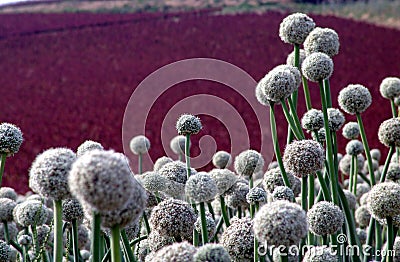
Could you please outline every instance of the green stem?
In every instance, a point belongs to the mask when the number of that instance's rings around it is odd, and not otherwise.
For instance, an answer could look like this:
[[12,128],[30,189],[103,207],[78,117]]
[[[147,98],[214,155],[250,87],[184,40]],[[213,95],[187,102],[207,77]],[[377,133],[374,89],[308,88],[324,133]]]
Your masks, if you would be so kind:
[[2,178],[4,173],[6,158],[7,154],[5,153],[1,153],[1,157],[0,172],[0,189],[2,185]]
[[78,235],[78,224],[76,219],[75,219],[73,220],[72,221],[72,233],[73,251],[74,261],[77,262],[79,262],[79,258]]
[[303,75],[302,77],[303,89],[305,98],[306,106],[307,110],[308,110],[312,109],[311,98],[307,80]]
[[60,200],[55,200],[53,201],[54,209],[54,251],[53,255],[54,259],[54,262],[62,262],[63,256],[63,242],[62,221],[62,201]]
[[122,229],[120,233],[121,235],[122,242],[124,246],[125,251],[127,255],[127,258],[128,262],[135,262],[136,260],[133,253],[131,247],[130,249],[130,245],[125,229]]
[[150,234],[151,228],[150,230],[150,225],[145,211],[143,211],[143,221],[144,221],[147,234],[148,235]]
[[328,165],[328,169],[330,176],[330,182],[332,198],[334,203],[335,204],[339,206],[338,190],[338,186],[337,177],[335,176],[335,172],[333,155],[333,151],[331,133],[329,127],[328,117],[327,110],[327,106],[323,83],[320,80],[319,84],[321,100],[322,108],[324,119],[324,125],[326,136],[327,157]]
[[116,225],[111,228],[111,258],[112,262],[121,262],[121,258],[120,241],[119,242],[120,234],[120,229],[119,225]]
[[142,174],[142,155],[140,152],[138,155],[138,169],[139,175]]
[[391,217],[387,217],[387,250],[388,252],[387,257],[387,261],[389,262],[393,262],[393,257],[391,254],[392,249],[393,251],[394,238],[393,221]]
[[199,245],[199,234],[197,230],[195,229],[193,229],[193,246],[198,247]]
[[[375,223],[376,223],[375,219],[371,217],[370,222],[368,228],[366,244],[366,246],[372,247],[373,238],[374,234]],[[364,257],[363,261],[366,262],[370,261],[371,256],[364,256]],[[373,252],[369,252],[370,255]]]
[[226,207],[224,198],[221,194],[220,197],[221,212],[226,226],[227,227],[231,226],[230,225],[229,216],[228,216]]
[[303,176],[301,180],[301,205],[304,211],[307,211],[307,180],[307,176]]
[[242,217],[242,208],[239,206],[237,209],[237,215],[240,220]]
[[280,169],[281,173],[285,186],[286,186],[290,188],[290,183],[284,167],[280,151],[278,139],[277,135],[276,124],[274,108],[275,104],[271,103],[270,108],[270,118],[271,130],[272,138],[274,146],[274,152]]
[[330,89],[330,85],[329,78],[328,78],[323,81],[323,83],[324,89],[326,102],[327,106],[327,108],[331,108],[332,106],[331,94]]
[[392,114],[393,118],[396,118],[398,116],[396,107],[394,101],[393,97],[392,99],[390,99]]
[[[313,176],[312,174],[308,176],[308,210],[311,209],[314,204],[315,192],[315,187],[314,179],[315,181],[314,174]],[[310,232],[308,232],[308,238],[307,236],[308,245],[312,245],[314,242],[314,237],[312,233]]]
[[188,134],[186,135],[185,146],[185,158],[187,170],[187,178],[189,178],[191,174],[190,157],[190,134]]
[[208,211],[209,211],[213,219],[215,220],[215,214],[211,203],[209,202],[207,202]]
[[331,201],[331,197],[330,194],[329,189],[321,172],[322,171],[317,171],[316,174],[322,190],[323,196],[326,201]]
[[210,241],[210,242],[214,242],[214,241],[218,242],[218,239],[217,234],[218,236],[220,229],[221,231],[222,226],[224,223],[224,222],[223,218],[220,218],[217,224],[214,236],[213,237]]
[[365,154],[367,159],[368,167],[368,169],[370,177],[371,184],[372,186],[375,185],[375,180],[373,167],[372,160],[368,143],[364,127],[362,119],[360,113],[356,113],[357,120],[359,127],[363,145],[364,147]]
[[100,232],[101,216],[97,212],[93,212],[93,217],[91,235],[92,233],[91,240],[91,249],[92,261],[100,261]]
[[300,138],[301,136],[303,140],[305,138],[304,133],[299,119],[297,113],[296,107],[293,102],[291,98],[289,96],[288,101],[289,106],[291,113],[292,111],[292,116],[294,120],[295,124],[297,128],[297,130],[300,135]]
[[3,221],[4,233],[5,240],[8,245],[10,242],[10,238],[8,226],[8,222],[7,221]]
[[[255,211],[254,208],[255,208],[253,204],[250,204],[250,217],[253,218],[254,218]],[[253,187],[253,177],[251,176],[249,180],[249,189],[251,190]]]
[[384,182],[385,181],[388,168],[391,161],[391,159],[395,151],[395,145],[391,145],[387,156],[385,162],[382,172],[380,180],[380,182]]
[[208,242],[208,235],[207,224],[206,220],[205,207],[204,202],[200,202],[199,206],[200,206],[201,225],[202,241],[203,245],[207,244]]
[[22,248],[23,248],[23,262],[28,262],[30,261],[28,253],[28,248],[25,244]]
[[[284,114],[289,126],[289,128],[293,133],[295,137],[299,140],[303,139],[302,135],[301,134],[297,129],[297,126],[290,113],[289,109],[286,104],[284,100],[281,100],[281,103]],[[289,140],[288,143],[290,143]],[[271,107],[272,109],[272,104]]]
[[132,247],[143,240],[147,239],[149,237],[146,235],[142,236],[141,236],[133,240],[128,244]]

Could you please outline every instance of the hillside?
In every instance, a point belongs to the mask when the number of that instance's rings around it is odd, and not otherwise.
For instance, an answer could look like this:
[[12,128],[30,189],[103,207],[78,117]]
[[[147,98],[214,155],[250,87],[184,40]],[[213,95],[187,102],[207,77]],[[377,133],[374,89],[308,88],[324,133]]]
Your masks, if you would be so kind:
[[[107,148],[122,151],[121,131],[125,108],[132,93],[141,81],[160,67],[182,59],[203,57],[219,59],[234,64],[249,73],[257,81],[272,67],[285,62],[287,54],[291,52],[291,47],[281,42],[277,33],[280,22],[285,15],[277,12],[269,12],[262,14],[217,15],[212,12],[204,11],[191,13],[111,14],[14,14],[0,15],[0,96],[3,102],[0,120],[15,123],[24,131],[25,141],[18,154],[7,160],[3,184],[16,186],[21,192],[27,190],[27,172],[36,154],[50,147],[66,146],[74,149],[86,139],[99,140]],[[333,28],[338,32],[341,42],[340,54],[334,58],[335,70],[331,82],[333,97],[337,96],[340,89],[351,83],[361,83],[369,88],[373,96],[374,103],[364,116],[371,147],[379,147],[386,151],[377,140],[376,134],[380,121],[390,117],[390,104],[379,95],[378,85],[385,76],[400,75],[400,44],[399,31],[334,17],[311,15],[319,26]],[[160,96],[152,107],[146,125],[146,134],[152,142],[150,155],[153,160],[165,153],[161,141],[161,130],[168,130],[168,135],[174,134],[174,127],[162,123],[166,113],[171,111],[174,104],[186,97],[198,94],[210,93],[230,103],[242,117],[248,128],[251,146],[257,150],[260,146],[261,132],[250,106],[239,93],[215,82],[196,80],[181,83],[172,87]],[[200,137],[209,134],[216,137],[218,149],[229,150],[230,141],[227,137],[229,130],[212,116],[203,116],[203,123],[205,127],[201,134],[193,137],[193,155],[199,154],[197,147]],[[283,144],[286,134],[286,127],[280,114],[279,133]],[[226,112],[224,122],[236,121],[237,115]],[[319,101],[319,94],[312,84],[311,90],[314,101]],[[148,112],[132,112],[139,122]],[[304,105],[300,103],[299,113],[304,112]],[[163,141],[167,152],[169,141]],[[205,107],[209,105],[200,104],[196,107]],[[345,144],[340,140],[343,149]],[[150,167],[146,162],[145,169]]]

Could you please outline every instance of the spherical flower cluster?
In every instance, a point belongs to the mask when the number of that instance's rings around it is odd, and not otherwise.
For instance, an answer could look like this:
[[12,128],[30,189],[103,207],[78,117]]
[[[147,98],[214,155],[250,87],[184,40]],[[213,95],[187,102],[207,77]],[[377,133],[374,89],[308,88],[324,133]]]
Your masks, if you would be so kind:
[[258,240],[262,242],[266,242],[270,245],[280,246],[281,245],[288,247],[292,245],[297,245],[303,237],[305,237],[308,231],[308,226],[306,214],[299,205],[282,200],[280,200],[264,205],[256,214],[254,220],[254,231]]
[[229,189],[237,182],[238,178],[233,172],[228,169],[214,169],[209,172],[209,174],[216,184],[218,189],[218,195],[222,195],[223,194]]
[[32,225],[39,225],[44,223],[47,219],[47,217],[46,206],[42,203],[36,200],[29,200],[17,205],[14,210],[14,220],[19,224],[25,227]]
[[[208,212],[206,212],[206,225],[208,237],[208,239],[211,239],[214,235],[216,229],[216,225],[215,221],[212,217],[212,215]],[[202,224],[201,218],[199,215],[195,223],[195,228],[199,233],[202,231],[202,227],[201,222]]]
[[163,201],[158,205],[154,207],[149,221],[153,229],[158,231],[160,234],[173,237],[178,237],[190,234],[194,228],[194,224],[197,218],[197,217],[194,211],[189,205],[189,204],[180,200],[174,199],[168,199]]
[[217,185],[215,181],[205,172],[199,172],[191,176],[190,176],[186,183],[185,188],[185,193],[193,202],[198,203],[203,202],[207,202],[213,199],[217,195],[218,191]]
[[260,88],[261,88],[266,100],[273,103],[280,103],[280,101],[285,99],[289,97],[297,88],[296,81],[291,71],[279,67],[273,69],[259,82]]
[[352,140],[348,142],[346,146],[346,154],[354,156],[356,156],[364,152],[364,148],[362,143],[358,140]]
[[311,53],[320,52],[324,53],[331,57],[332,57],[338,54],[340,45],[339,41],[339,37],[337,33],[333,29],[316,27],[307,37],[304,43],[304,49],[307,55],[310,55]]
[[368,209],[367,205],[361,205],[360,207],[356,209],[355,214],[355,220],[359,225],[361,227],[366,227],[369,225],[371,217],[371,215]]
[[356,186],[356,197],[358,201],[360,201],[362,196],[370,191],[371,189],[369,185],[370,184],[364,183],[358,183]]
[[176,125],[176,129],[177,129],[179,135],[189,135],[196,134],[202,129],[202,125],[200,120],[201,119],[197,117],[189,114],[182,114],[177,121]]
[[267,202],[267,194],[264,189],[263,189],[259,187],[252,187],[254,188],[250,189],[246,196],[246,199],[249,204],[263,203]]
[[337,262],[339,261],[336,252],[329,247],[325,246],[315,246],[308,250],[305,254],[303,258],[303,262],[313,262],[317,261],[330,262]]
[[343,213],[339,207],[330,202],[320,201],[313,206],[307,213],[308,220],[310,227],[310,231],[317,235],[324,236],[333,234],[339,230],[342,226],[344,222],[344,217]]
[[17,197],[17,194],[13,188],[7,187],[1,187],[0,190],[0,198],[6,198],[16,201]]
[[4,123],[0,124],[0,153],[4,153],[8,156],[11,156],[19,151],[19,149],[23,141],[23,136],[21,130],[16,126],[12,124],[7,123]]
[[399,147],[400,145],[400,119],[396,118],[392,118],[387,120],[386,120],[381,123],[378,130],[378,137],[381,143],[389,147],[395,145],[393,146]]
[[147,241],[149,246],[149,250],[153,252],[155,252],[166,246],[173,244],[175,240],[173,237],[162,235],[156,230],[153,230],[153,228],[148,236]]
[[158,171],[166,164],[173,162],[173,160],[171,158],[165,156],[158,158],[155,162],[153,168],[153,170],[157,172]]
[[371,191],[369,192],[367,201],[369,210],[373,216],[381,219],[385,219],[388,217],[393,217],[400,214],[400,185],[396,183],[392,182],[383,182],[372,187]]
[[310,17],[305,14],[299,13],[294,13],[284,18],[280,25],[279,31],[279,35],[282,41],[286,43],[293,44],[297,44],[299,45],[303,43],[308,35],[315,27],[315,23]]
[[[170,147],[172,151],[176,154],[185,154],[185,146],[186,140],[185,136],[181,135],[178,135],[171,139],[170,143]],[[191,145],[189,140],[189,142],[189,148]]]
[[[268,170],[264,175],[262,184],[265,190],[270,193],[273,193],[274,189],[278,186],[285,186],[282,176],[281,172],[279,168],[275,168],[275,169]],[[286,172],[289,180],[290,186],[296,197],[300,192],[301,190],[301,183],[299,179],[293,176],[293,174],[289,172]]]
[[226,203],[227,206],[236,209],[240,207],[240,208],[244,209],[248,208],[249,205],[247,201],[246,197],[249,192],[249,187],[247,183],[244,183],[240,181],[236,183],[230,188],[230,189],[226,191],[224,195]]
[[255,89],[255,94],[257,101],[261,104],[265,106],[269,106],[270,102],[266,96],[264,95],[263,86],[263,81],[266,81],[263,79],[261,79],[258,83]]
[[[352,157],[351,155],[345,154],[339,162],[339,168],[341,172],[345,174],[349,174],[351,165]],[[362,170],[364,163],[365,159],[361,154],[357,156],[357,166],[358,170]]]
[[321,110],[313,109],[308,110],[303,116],[301,120],[302,127],[307,130],[310,131],[317,131],[322,128],[323,128],[324,124],[323,113]]
[[339,109],[333,108],[329,108],[327,109],[328,119],[328,125],[330,130],[334,132],[338,131],[341,128],[345,121],[345,118],[343,114]]
[[225,248],[221,244],[217,244],[209,243],[198,248],[197,251],[194,256],[194,261],[197,262],[230,262],[231,260],[229,254]]
[[63,220],[68,221],[66,222],[71,222],[75,220],[79,221],[83,219],[84,215],[83,207],[82,206],[77,199],[67,199],[62,202],[62,214]]
[[85,142],[80,145],[77,149],[76,154],[78,158],[87,152],[89,152],[93,150],[104,150],[104,147],[98,142],[90,140],[86,140]]
[[142,154],[146,154],[150,147],[150,140],[146,137],[142,135],[139,135],[132,138],[129,145],[132,152],[137,155]]
[[115,210],[107,211],[100,211],[101,219],[101,225],[106,228],[111,228],[117,225],[121,226],[122,228],[128,225],[133,223],[137,223],[145,208],[146,207],[147,195],[144,189],[138,185],[134,190],[130,192],[130,197],[127,202],[124,206]]
[[326,135],[325,128],[322,128],[318,130],[317,133],[311,133],[311,135],[314,141],[316,141],[320,143],[324,143],[326,140]]
[[76,159],[76,155],[72,150],[65,148],[52,148],[54,149],[49,149],[37,156],[32,165],[29,174],[29,185],[33,190],[43,196],[58,200],[66,199],[71,197],[68,184],[68,176],[72,165]]
[[16,203],[16,202],[8,198],[0,198],[0,221],[2,221],[9,222],[13,220],[13,211],[17,204]]
[[372,98],[370,93],[368,89],[362,85],[358,84],[351,84],[339,91],[338,101],[340,108],[347,113],[352,115],[364,112],[372,103]]
[[122,154],[111,151],[105,151],[93,150],[80,157],[73,165],[68,177],[68,183],[72,193],[81,203],[85,202],[86,204],[90,205],[91,209],[102,211],[113,210],[123,207],[127,202],[130,196],[130,192],[134,191],[141,187],[135,179],[132,179],[132,175],[126,157]]
[[260,153],[254,150],[247,150],[242,152],[237,156],[236,157],[234,163],[234,168],[236,172],[240,175],[250,177],[255,173],[259,172],[263,168],[264,164],[264,160]]
[[215,153],[212,160],[214,166],[218,168],[223,169],[227,167],[231,164],[232,160],[232,158],[230,154],[228,152],[224,151],[219,151]]
[[281,200],[286,200],[292,202],[293,202],[295,198],[294,195],[293,191],[289,188],[285,186],[280,186],[276,187],[272,194],[272,197],[274,201]]
[[228,252],[231,257],[234,261],[246,261],[253,258],[253,246],[254,240],[253,221],[248,217],[240,219],[232,219],[231,224],[223,233],[222,236],[221,243]]
[[356,196],[351,192],[348,190],[343,190],[344,193],[348,203],[349,208],[352,210],[354,210],[356,208],[357,202]]
[[379,162],[381,158],[381,153],[379,149],[373,148],[375,149],[371,149],[370,153],[372,158],[378,161]]
[[[286,63],[286,64],[290,65],[295,66],[295,51],[293,51],[287,56]],[[303,49],[300,49],[299,54],[299,65],[301,66],[302,63],[306,57],[306,53],[305,52]]]
[[356,139],[360,134],[360,131],[359,126],[357,122],[347,122],[343,127],[342,131],[342,135],[346,138],[350,140],[352,139]]
[[388,77],[384,79],[383,80],[380,85],[380,92],[383,97],[389,99],[394,99],[394,98],[399,96],[400,94],[400,78],[394,77]]
[[358,228],[356,228],[356,232],[357,236],[359,239],[361,244],[364,245],[366,243],[367,237],[367,233],[364,229]]
[[306,176],[322,169],[324,164],[325,158],[325,153],[323,148],[320,143],[312,140],[302,140],[298,141],[294,141],[286,146],[283,159],[284,160],[285,168],[289,171],[299,176]]
[[22,245],[26,246],[31,244],[32,242],[32,237],[30,235],[26,234],[23,234],[19,236],[17,240],[20,245]]
[[[185,163],[184,163],[180,161],[175,161],[166,164],[158,171],[160,175],[170,180],[178,183],[185,184],[187,180],[187,172]],[[191,172],[192,176],[195,172]]]
[[146,172],[141,180],[141,183],[145,189],[151,192],[158,192],[163,191],[167,188],[169,181],[168,179],[156,172]]
[[[182,262],[193,261],[193,257],[196,252],[196,248],[192,245],[187,242],[183,242],[179,243],[175,243],[169,246],[166,246],[161,249],[154,254],[154,256],[151,261],[156,262],[163,262],[167,261]],[[146,261],[148,261],[147,258]]]
[[394,181],[396,181],[400,179],[400,164],[398,163],[390,163],[387,171],[386,178],[386,179]]
[[285,70],[291,73],[294,79],[295,83],[295,88],[297,89],[301,83],[302,79],[301,73],[298,68],[292,65],[286,64],[282,64],[275,67],[274,70]]
[[305,58],[301,66],[301,69],[304,76],[309,80],[313,82],[319,82],[330,77],[331,76],[333,72],[334,66],[332,59],[327,55],[323,53],[317,52],[309,55]]
[[0,241],[0,261],[4,262],[8,262],[12,251],[11,248],[5,241],[1,240]]

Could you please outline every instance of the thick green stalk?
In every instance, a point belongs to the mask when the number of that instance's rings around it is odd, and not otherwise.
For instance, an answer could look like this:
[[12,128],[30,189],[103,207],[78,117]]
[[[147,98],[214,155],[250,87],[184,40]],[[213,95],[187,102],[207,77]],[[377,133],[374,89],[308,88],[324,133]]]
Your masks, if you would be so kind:
[[308,110],[312,109],[311,98],[309,89],[307,80],[303,75],[302,77],[303,89],[305,98],[306,106],[307,110]]
[[206,220],[205,207],[204,202],[200,202],[199,206],[200,206],[201,225],[202,241],[203,245],[207,244],[208,242],[208,235],[207,224]]
[[357,120],[359,127],[363,145],[364,147],[365,154],[367,159],[368,166],[368,170],[370,177],[370,179],[372,186],[375,185],[375,181],[374,172],[373,168],[372,159],[366,135],[363,123],[360,113],[356,113]]
[[292,113],[292,117],[294,120],[295,124],[297,128],[297,130],[301,137],[304,139],[304,133],[302,128],[301,123],[297,114],[297,111],[295,106],[291,98],[289,96],[288,101],[289,107]]
[[122,242],[124,246],[125,251],[127,255],[127,258],[128,262],[135,262],[136,260],[132,250],[130,247],[130,245],[125,229],[122,229],[120,233],[121,235]]
[[394,104],[394,99],[392,99],[394,98],[390,99],[392,114],[393,118],[395,118],[399,115],[398,114],[395,103]]
[[53,255],[54,259],[54,262],[62,262],[63,258],[63,242],[62,221],[62,201],[60,200],[55,200],[53,201],[54,209],[54,251]]
[[[308,210],[311,209],[314,204],[315,192],[315,187],[314,179],[315,181],[314,174],[313,176],[312,174],[308,176]],[[310,232],[308,232],[307,243],[309,245],[313,245],[314,243],[314,235]]]
[[393,221],[391,217],[387,217],[387,250],[388,252],[387,257],[387,261],[389,262],[393,262],[393,256],[391,253],[393,249],[394,239]]
[[[299,140],[303,139],[305,137],[298,131],[297,126],[291,114],[290,113],[289,109],[286,104],[284,100],[281,100],[281,105],[286,119],[288,123],[290,129],[293,133],[295,137]],[[271,107],[272,109],[272,104]],[[289,141],[288,143],[290,143]]]
[[231,226],[230,225],[229,216],[228,216],[226,207],[224,198],[221,194],[220,197],[221,212],[226,226],[227,227]]
[[303,176],[301,180],[301,205],[303,210],[306,211],[307,211],[307,181],[307,176]]
[[332,106],[331,94],[330,90],[330,86],[329,77],[327,80],[326,78],[323,82],[324,89],[326,102],[327,108],[331,108]]
[[100,232],[101,216],[97,212],[93,212],[93,217],[91,234],[91,253],[93,261],[100,261]]
[[10,237],[8,227],[8,223],[7,221],[3,221],[4,233],[4,237],[7,244],[11,243],[10,242]]
[[335,175],[335,171],[333,155],[333,150],[332,143],[331,132],[329,132],[329,124],[328,119],[326,99],[325,95],[324,88],[322,81],[319,82],[321,100],[322,108],[324,119],[324,125],[326,136],[326,143],[327,151],[326,156],[327,154],[328,168],[327,166],[330,176],[330,182],[332,198],[334,203],[335,204],[339,206],[338,189],[338,185],[337,178]]
[[211,203],[209,202],[207,202],[208,211],[209,211],[213,219],[215,220],[215,214]]
[[139,175],[142,174],[142,155],[140,152],[138,155],[138,173]]
[[191,174],[190,159],[190,134],[188,134],[186,135],[185,146],[185,158],[187,170],[187,178],[189,178]]
[[[254,218],[255,210],[254,210],[255,208],[253,204],[250,204],[250,217],[253,218]],[[249,189],[251,190],[253,187],[253,177],[251,176],[249,180]]]
[[7,154],[5,153],[1,153],[1,157],[0,170],[0,189],[2,185],[2,178],[4,173],[6,158]]
[[386,176],[391,159],[395,151],[395,145],[392,145],[390,148],[387,156],[385,162],[381,175],[380,180],[380,182],[384,182],[386,178]]
[[119,225],[118,225],[111,227],[111,256],[112,262],[121,262],[121,257],[120,242],[119,237],[120,239],[120,229]]
[[324,199],[327,201],[331,201],[331,197],[330,194],[329,189],[321,172],[322,171],[317,171],[316,173],[320,184]]
[[270,108],[270,117],[271,131],[274,148],[274,152],[280,169],[281,173],[285,186],[286,186],[290,188],[290,183],[284,167],[280,151],[277,133],[276,126],[275,114],[274,109],[274,105],[275,104],[271,103]]
[[75,218],[72,222],[72,234],[73,252],[74,260],[75,262],[79,262],[79,258],[78,235],[78,226],[77,221]]

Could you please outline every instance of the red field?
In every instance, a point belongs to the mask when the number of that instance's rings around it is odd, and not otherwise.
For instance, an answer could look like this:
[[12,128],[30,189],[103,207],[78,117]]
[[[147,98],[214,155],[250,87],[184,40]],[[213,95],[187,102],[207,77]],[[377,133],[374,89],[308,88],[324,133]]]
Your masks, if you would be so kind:
[[[257,80],[274,66],[285,62],[286,56],[292,48],[279,40],[278,33],[279,24],[285,15],[273,12],[260,15],[250,14],[221,16],[205,12],[167,15],[160,14],[100,15],[78,14],[20,14],[0,16],[0,93],[2,103],[0,121],[7,121],[18,125],[24,133],[25,141],[18,154],[7,160],[3,185],[12,185],[22,192],[27,191],[28,169],[36,154],[50,147],[66,146],[74,149],[86,139],[98,140],[107,148],[122,151],[121,130],[125,107],[135,87],[148,75],[162,66],[182,59],[204,57],[220,59],[241,67]],[[332,27],[338,32],[341,42],[340,54],[334,58],[335,70],[331,81],[332,95],[335,99],[340,89],[351,83],[361,83],[369,88],[373,96],[373,105],[363,114],[371,147],[380,147],[386,152],[377,139],[376,133],[381,121],[390,117],[390,104],[379,95],[379,83],[387,76],[400,76],[400,39],[398,31],[332,17],[312,16],[319,27]],[[153,160],[165,153],[161,145],[161,123],[167,111],[178,101],[194,94],[211,93],[229,102],[242,116],[249,130],[251,146],[257,150],[261,134],[254,114],[240,95],[221,85],[207,81],[190,81],[175,86],[163,94],[153,106],[147,124],[146,134],[152,142],[151,156]],[[209,116],[203,118],[204,129],[201,135],[209,134],[216,138],[218,149],[229,150],[230,144],[227,131],[220,122]],[[279,115],[279,131],[282,145],[285,141],[286,129],[283,118]],[[319,107],[318,89],[311,85],[313,101]],[[193,155],[200,153],[197,147],[200,135],[193,138]],[[300,103],[299,113],[304,112],[304,105]],[[344,148],[344,142],[340,137],[341,152]],[[137,112],[137,118],[143,118],[142,112]]]

